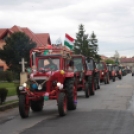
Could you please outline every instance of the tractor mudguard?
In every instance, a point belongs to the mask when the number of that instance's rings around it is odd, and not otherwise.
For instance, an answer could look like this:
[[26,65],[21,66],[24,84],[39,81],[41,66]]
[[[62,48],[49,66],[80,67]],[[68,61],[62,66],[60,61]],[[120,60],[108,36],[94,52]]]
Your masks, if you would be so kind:
[[69,78],[70,77],[74,77],[74,72],[67,72],[64,74],[66,75],[64,76]]

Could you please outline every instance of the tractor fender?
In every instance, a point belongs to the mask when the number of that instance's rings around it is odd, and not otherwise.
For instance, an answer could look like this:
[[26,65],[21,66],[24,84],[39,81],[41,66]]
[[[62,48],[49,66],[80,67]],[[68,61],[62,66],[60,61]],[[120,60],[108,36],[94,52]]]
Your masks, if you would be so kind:
[[67,72],[64,74],[66,75],[64,76],[69,78],[70,77],[74,77],[74,72]]
[[115,74],[113,70],[112,72],[112,76],[115,76]]

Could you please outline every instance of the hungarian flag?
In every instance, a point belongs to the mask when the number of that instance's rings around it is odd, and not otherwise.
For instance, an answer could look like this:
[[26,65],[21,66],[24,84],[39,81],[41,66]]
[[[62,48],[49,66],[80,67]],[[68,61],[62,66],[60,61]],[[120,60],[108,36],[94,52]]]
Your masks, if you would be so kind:
[[74,39],[70,36],[67,34],[65,34],[65,38],[64,45],[71,50],[75,49],[74,48],[74,40],[76,39]]

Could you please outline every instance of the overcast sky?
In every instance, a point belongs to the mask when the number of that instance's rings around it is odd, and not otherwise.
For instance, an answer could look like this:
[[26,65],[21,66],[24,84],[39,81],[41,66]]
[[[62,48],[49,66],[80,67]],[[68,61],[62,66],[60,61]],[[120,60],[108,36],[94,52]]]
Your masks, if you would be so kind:
[[93,30],[97,36],[99,47],[99,53],[108,56],[112,56],[115,54],[115,50],[119,51],[120,56],[134,56],[134,0],[0,0],[0,28],[9,28],[15,25],[22,27],[28,27],[32,31],[36,33],[50,33],[52,43],[55,43],[59,37],[63,42],[65,33],[70,34],[74,39],[78,30],[78,25],[83,24],[85,28],[86,34],[92,35],[91,34]]

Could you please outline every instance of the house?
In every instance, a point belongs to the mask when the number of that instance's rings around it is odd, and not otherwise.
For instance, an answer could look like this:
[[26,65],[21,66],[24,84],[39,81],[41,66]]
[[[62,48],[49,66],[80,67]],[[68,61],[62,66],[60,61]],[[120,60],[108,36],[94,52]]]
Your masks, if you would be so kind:
[[100,55],[102,60],[107,60],[109,58],[104,55]]
[[[25,27],[22,27],[14,25],[13,27],[9,28],[0,28],[0,48],[4,48],[3,47],[5,44],[5,39],[15,32],[23,32],[28,36],[30,36],[28,37],[37,44],[37,48],[39,46],[43,46],[49,44],[51,45],[51,42],[49,33],[36,33],[32,32],[29,28]],[[5,70],[8,68],[4,61],[0,60],[0,71]]]
[[131,68],[134,67],[134,58],[120,58],[120,64],[125,65],[123,66],[127,66]]

